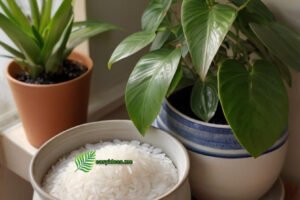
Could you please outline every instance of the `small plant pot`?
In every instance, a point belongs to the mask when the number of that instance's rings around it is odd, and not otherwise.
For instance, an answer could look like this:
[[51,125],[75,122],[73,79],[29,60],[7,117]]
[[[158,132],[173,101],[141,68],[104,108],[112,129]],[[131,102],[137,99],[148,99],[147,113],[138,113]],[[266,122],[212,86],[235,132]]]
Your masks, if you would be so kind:
[[18,112],[23,124],[28,140],[34,147],[38,148],[49,139],[62,131],[72,127],[87,122],[87,114],[89,95],[90,82],[93,64],[92,60],[88,57],[74,51],[69,58],[78,62],[84,65],[88,68],[88,71],[75,79],[61,83],[45,85],[29,84],[19,81],[15,79],[16,74],[20,72],[21,68],[14,62],[10,63],[7,69],[7,77],[17,108]]
[[163,150],[173,162],[178,171],[178,182],[169,192],[154,200],[187,200],[191,199],[190,189],[188,180],[189,164],[189,159],[187,151],[182,144],[173,137],[166,133],[158,129],[150,128],[147,135],[143,137],[140,135],[130,120],[115,120],[113,121],[107,121],[97,122],[81,125],[66,131],[50,140],[41,147],[31,162],[30,169],[30,180],[35,192],[34,200],[55,200],[55,198],[49,195],[42,187],[42,182],[45,175],[51,167],[54,164],[61,158],[72,151],[88,144],[98,143],[100,141],[111,141],[115,139],[126,140],[126,141],[135,140],[150,144]]
[[247,152],[238,142],[235,138],[229,125],[218,125],[207,123],[193,119],[181,113],[166,100],[162,107],[161,111],[154,124],[157,127],[168,132],[182,142],[189,151],[191,162],[190,181],[192,192],[196,199],[223,200],[252,200],[261,198],[272,186],[276,181],[281,171],[284,162],[287,149],[287,134],[283,134],[278,140],[274,146],[257,159],[250,156]]

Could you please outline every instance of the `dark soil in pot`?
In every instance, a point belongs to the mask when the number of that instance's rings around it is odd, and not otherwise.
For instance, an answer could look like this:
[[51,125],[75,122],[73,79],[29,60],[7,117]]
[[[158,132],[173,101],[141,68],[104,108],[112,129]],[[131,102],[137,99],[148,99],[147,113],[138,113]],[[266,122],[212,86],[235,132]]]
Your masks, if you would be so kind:
[[85,73],[88,69],[87,67],[80,63],[76,61],[72,60],[65,60],[60,68],[61,69],[58,73],[52,74],[48,74],[44,73],[40,76],[36,78],[31,77],[28,73],[24,72],[18,74],[15,78],[20,81],[25,83],[34,84],[46,85],[47,84],[55,84],[64,82],[75,79]]
[[[169,97],[168,99],[169,103],[179,111],[184,114],[194,119],[202,121],[202,120],[197,117],[192,111],[190,107],[190,99],[192,90],[192,86],[190,86],[176,92]],[[214,116],[209,122],[210,123],[216,124],[227,125],[228,124],[223,113],[222,109],[220,103]]]

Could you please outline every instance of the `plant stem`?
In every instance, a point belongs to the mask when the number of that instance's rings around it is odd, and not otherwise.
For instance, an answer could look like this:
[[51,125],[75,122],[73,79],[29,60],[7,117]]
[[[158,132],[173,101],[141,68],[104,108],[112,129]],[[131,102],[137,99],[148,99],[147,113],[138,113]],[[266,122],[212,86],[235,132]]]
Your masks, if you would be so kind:
[[242,6],[238,8],[238,11],[243,10],[246,6],[247,8],[247,6],[251,0],[247,0]]
[[215,4],[215,1],[213,0],[206,0],[208,6],[211,7]]

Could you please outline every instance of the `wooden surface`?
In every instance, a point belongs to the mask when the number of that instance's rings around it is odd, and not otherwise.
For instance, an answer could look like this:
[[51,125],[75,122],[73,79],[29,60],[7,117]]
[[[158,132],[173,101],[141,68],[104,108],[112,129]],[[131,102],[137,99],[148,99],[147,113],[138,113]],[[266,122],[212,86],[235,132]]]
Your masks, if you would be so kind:
[[286,195],[285,200],[300,200],[300,187],[298,185],[290,183],[285,183]]

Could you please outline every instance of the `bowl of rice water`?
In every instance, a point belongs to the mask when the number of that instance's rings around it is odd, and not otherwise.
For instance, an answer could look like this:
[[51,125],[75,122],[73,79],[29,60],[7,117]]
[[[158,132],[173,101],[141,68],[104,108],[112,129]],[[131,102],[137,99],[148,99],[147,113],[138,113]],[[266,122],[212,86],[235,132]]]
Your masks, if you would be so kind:
[[161,130],[154,128],[150,128],[148,132],[144,137],[140,135],[130,120],[114,120],[90,123],[78,126],[68,130],[54,137],[41,147],[32,160],[30,168],[30,179],[35,192],[34,196],[34,200],[191,200],[190,188],[188,180],[189,164],[189,157],[183,145],[170,135]]

